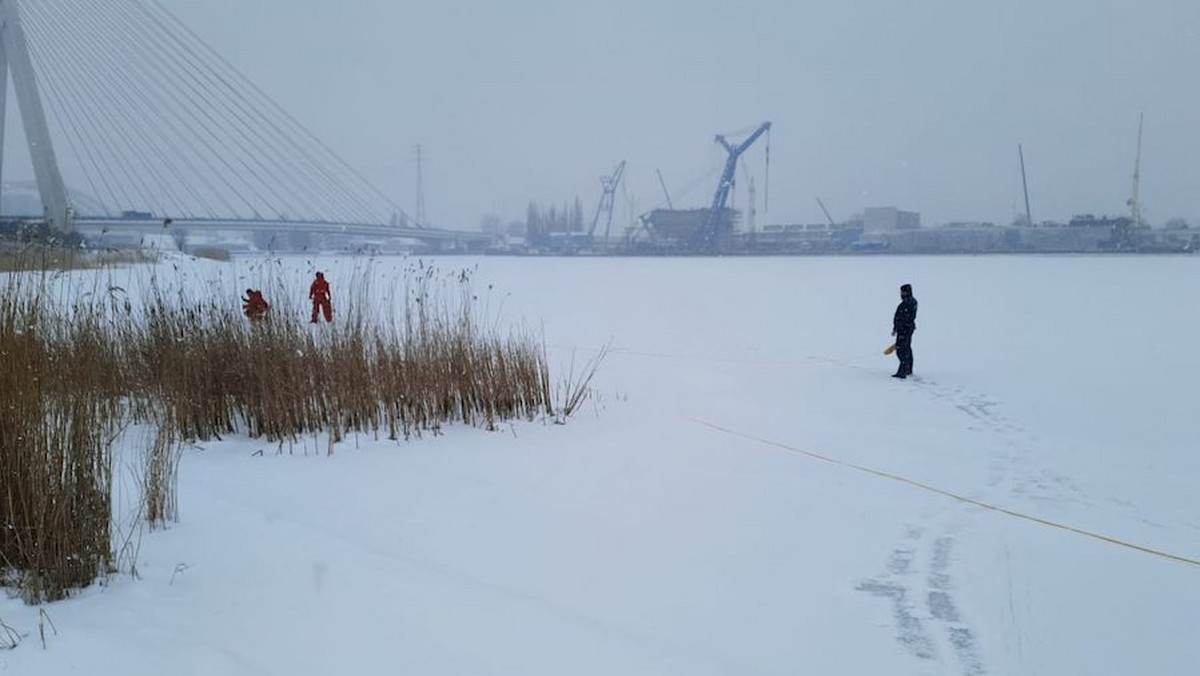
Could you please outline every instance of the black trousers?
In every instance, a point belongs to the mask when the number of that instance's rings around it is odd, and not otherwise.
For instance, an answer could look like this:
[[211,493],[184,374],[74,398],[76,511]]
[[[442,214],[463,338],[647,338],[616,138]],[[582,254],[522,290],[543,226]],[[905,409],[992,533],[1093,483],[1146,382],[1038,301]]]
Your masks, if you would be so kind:
[[896,353],[900,362],[898,373],[905,375],[912,375],[913,369],[912,334],[898,333],[896,337]]

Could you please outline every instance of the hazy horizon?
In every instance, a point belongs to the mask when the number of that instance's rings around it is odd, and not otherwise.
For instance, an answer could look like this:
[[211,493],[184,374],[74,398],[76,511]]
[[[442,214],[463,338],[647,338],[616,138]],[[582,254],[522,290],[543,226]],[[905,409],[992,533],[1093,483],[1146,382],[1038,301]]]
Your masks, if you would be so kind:
[[[785,2],[715,3],[613,2],[602,5],[538,2],[495,3],[361,0],[335,4],[261,0],[251,3],[163,0],[163,4],[409,213],[416,207],[414,144],[425,148],[425,200],[430,223],[473,230],[486,213],[520,221],[530,200],[559,204],[580,197],[590,213],[600,193],[599,177],[627,159],[627,192],[617,198],[617,221],[666,204],[655,171],[662,170],[677,208],[707,205],[724,155],[712,136],[772,121],[768,211],[762,205],[767,186],[762,142],[744,156],[758,186],[758,224],[824,221],[815,199],[820,196],[839,221],[874,205],[919,211],[925,224],[959,221],[1009,222],[1024,210],[1016,145],[1024,145],[1034,220],[1066,220],[1078,213],[1115,214],[1128,212],[1139,114],[1146,114],[1141,179],[1144,218],[1158,225],[1175,216],[1200,221],[1199,183],[1200,138],[1193,119],[1200,102],[1191,72],[1200,59],[1200,4],[1190,0],[1152,0],[1139,7],[1111,0],[1021,1],[987,7],[937,0],[910,7],[880,0],[815,5]],[[31,177],[24,147],[16,147],[18,116],[9,104],[5,181]],[[739,171],[737,207],[746,204],[746,176]]]

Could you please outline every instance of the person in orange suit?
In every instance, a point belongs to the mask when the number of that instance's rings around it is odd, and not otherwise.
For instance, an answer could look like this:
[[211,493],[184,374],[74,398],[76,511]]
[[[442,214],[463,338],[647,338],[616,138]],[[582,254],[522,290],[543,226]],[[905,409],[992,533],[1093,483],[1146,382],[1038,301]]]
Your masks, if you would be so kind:
[[311,318],[311,323],[318,323],[318,314],[323,312],[326,322],[332,322],[332,311],[330,287],[322,272],[316,272],[315,278],[310,287],[309,298],[312,300],[313,306]]
[[261,290],[246,289],[246,296],[242,299],[243,303],[243,309],[245,316],[253,322],[259,321],[265,318],[270,308],[263,295]]

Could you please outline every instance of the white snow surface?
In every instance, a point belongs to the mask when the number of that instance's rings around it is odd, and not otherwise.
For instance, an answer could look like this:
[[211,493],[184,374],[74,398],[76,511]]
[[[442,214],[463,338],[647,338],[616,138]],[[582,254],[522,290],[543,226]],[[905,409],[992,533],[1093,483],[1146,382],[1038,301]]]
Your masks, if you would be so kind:
[[[558,378],[610,340],[614,348],[595,380],[595,396],[567,426],[520,420],[495,433],[463,426],[399,444],[360,435],[327,451],[323,437],[284,447],[242,437],[187,449],[180,469],[180,523],[139,536],[138,580],[124,573],[43,610],[0,599],[0,620],[25,636],[17,649],[0,652],[0,674],[170,674],[688,674],[1194,674],[1200,666],[1200,568],[996,513],[907,485],[704,426],[701,422],[900,476],[985,502],[1190,558],[1200,558],[1199,443],[1200,258],[1115,256],[660,259],[433,258],[442,270],[479,266],[473,283],[489,313],[544,335]],[[162,278],[228,294],[278,278],[303,293],[314,269],[327,271],[337,313],[350,302],[344,281],[354,275],[376,276],[384,305],[388,282],[409,259],[288,258],[220,263],[173,258],[158,266]],[[900,283],[912,282],[921,305],[914,342],[917,379],[894,381],[895,358],[883,356]],[[143,267],[119,282],[137,288],[149,274]],[[126,489],[117,511],[132,511]]]

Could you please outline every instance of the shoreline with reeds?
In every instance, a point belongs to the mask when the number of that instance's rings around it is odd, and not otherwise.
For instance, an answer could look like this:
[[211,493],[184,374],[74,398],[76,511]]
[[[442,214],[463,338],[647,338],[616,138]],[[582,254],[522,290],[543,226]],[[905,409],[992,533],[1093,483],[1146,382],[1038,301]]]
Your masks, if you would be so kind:
[[[309,325],[306,308],[288,299],[305,297],[303,291],[274,278],[265,285],[273,305],[266,319],[251,323],[222,292],[203,298],[154,274],[137,296],[97,276],[90,292],[64,292],[50,269],[0,275],[0,359],[7,365],[0,377],[0,564],[4,585],[18,589],[28,603],[59,599],[114,570],[112,507],[113,442],[128,425],[148,425],[156,431],[141,453],[142,518],[154,525],[178,518],[175,497],[181,443],[242,434],[285,446],[311,434],[328,434],[327,454],[346,436],[359,433],[398,441],[440,431],[445,424],[463,423],[491,430],[506,420],[561,419],[578,405],[587,382],[565,383],[564,411],[556,411],[544,348],[529,332],[503,331],[481,317],[468,270],[446,273],[420,262],[406,267],[402,281],[377,296],[368,275],[349,283],[332,324]],[[214,279],[207,286],[220,289],[227,283]]]

